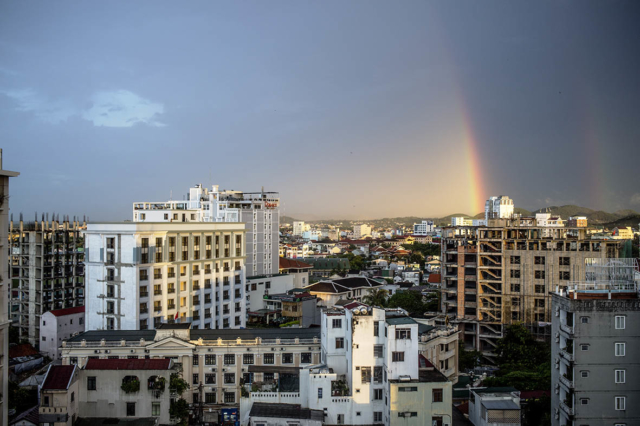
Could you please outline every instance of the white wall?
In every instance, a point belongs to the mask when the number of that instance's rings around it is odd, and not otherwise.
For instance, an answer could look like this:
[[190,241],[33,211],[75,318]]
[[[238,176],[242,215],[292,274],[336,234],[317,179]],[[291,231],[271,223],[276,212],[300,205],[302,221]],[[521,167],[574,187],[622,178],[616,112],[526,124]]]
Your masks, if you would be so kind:
[[40,351],[45,353],[54,360],[61,360],[62,358],[59,349],[62,345],[62,340],[67,339],[76,333],[83,332],[85,328],[84,320],[86,316],[84,312],[57,317],[50,312],[46,312],[41,316],[40,323],[40,343],[39,347]]

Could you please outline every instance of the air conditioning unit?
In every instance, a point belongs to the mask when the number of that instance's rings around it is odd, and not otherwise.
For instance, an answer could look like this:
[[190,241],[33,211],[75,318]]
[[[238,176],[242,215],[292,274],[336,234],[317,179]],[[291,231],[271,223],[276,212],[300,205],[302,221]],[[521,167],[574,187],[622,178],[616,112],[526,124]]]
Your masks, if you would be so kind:
[[272,347],[271,350],[274,351],[277,349]]
[[281,351],[284,351],[285,349],[286,348],[281,348]]
[[208,352],[212,352],[212,348],[208,348]]
[[144,351],[145,353],[149,353],[151,351],[149,349],[145,349]]
[[210,371],[214,371],[217,369],[215,367],[211,367],[210,370]]
[[222,372],[226,372],[226,368],[222,368],[221,372],[222,370]]
[[106,354],[110,353],[110,350],[105,350],[105,353],[108,353]]
[[251,349],[249,348],[247,348],[247,351],[251,351]]
[[98,350],[94,350],[95,355],[96,354],[98,354],[102,351]]
[[555,312],[555,316],[558,317],[559,317],[560,311],[559,313],[559,308],[556,308]]
[[246,372],[246,369],[244,368],[241,369],[242,372]]
[[136,352],[135,349],[131,349],[130,352],[131,353],[135,353]]

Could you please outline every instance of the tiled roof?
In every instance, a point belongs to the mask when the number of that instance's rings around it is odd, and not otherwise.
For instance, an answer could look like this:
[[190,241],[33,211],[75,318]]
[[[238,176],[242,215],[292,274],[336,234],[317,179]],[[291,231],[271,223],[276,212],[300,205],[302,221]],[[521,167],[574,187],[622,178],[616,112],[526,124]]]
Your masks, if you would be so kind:
[[279,260],[279,269],[294,269],[311,268],[314,266],[307,263],[294,259],[284,258],[280,257]]
[[28,343],[13,345],[9,346],[9,358],[26,357],[40,354],[32,345]]
[[89,359],[85,367],[85,370],[165,370],[169,369],[171,359],[163,359]]
[[48,311],[52,314],[57,317],[75,314],[81,313],[85,313],[85,309],[86,308],[83,306],[78,307],[67,308],[61,309]]
[[12,425],[17,423],[21,421],[25,421],[33,424],[37,426],[39,425],[39,406],[37,405],[20,414],[12,420],[11,420],[9,424]]
[[51,365],[48,372],[44,383],[42,387],[43,390],[67,390],[71,378],[76,367],[75,365]]
[[156,334],[156,330],[94,330],[90,331],[86,331],[68,339],[68,342],[81,342],[82,340],[91,341],[99,341],[103,339],[107,341],[123,340],[130,341],[138,341],[143,338],[147,341],[153,341]]

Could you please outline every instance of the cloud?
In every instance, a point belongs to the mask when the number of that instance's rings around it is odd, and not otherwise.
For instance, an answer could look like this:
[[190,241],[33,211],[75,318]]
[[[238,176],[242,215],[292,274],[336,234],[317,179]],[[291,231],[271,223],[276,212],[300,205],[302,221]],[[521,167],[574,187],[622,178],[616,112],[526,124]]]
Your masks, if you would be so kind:
[[42,121],[51,124],[58,124],[66,120],[79,112],[70,103],[63,100],[53,101],[39,95],[32,89],[22,89],[20,90],[6,90],[0,92],[12,99],[18,104],[15,110],[25,112],[31,112]]
[[52,101],[29,88],[16,90],[0,90],[0,92],[16,102],[16,111],[33,113],[40,120],[49,124],[59,124],[74,116],[79,116],[99,127],[131,127],[138,123],[142,123],[160,128],[166,125],[158,120],[158,116],[164,113],[164,105],[160,103],[154,103],[127,90],[107,91],[96,92],[92,97],[92,107],[85,110],[76,107],[69,101],[64,99]]
[[630,203],[632,205],[640,205],[640,193],[636,193],[631,196]]
[[123,90],[116,91],[104,91],[95,93],[92,99],[93,105],[90,109],[83,112],[82,117],[86,120],[93,122],[94,126],[117,127],[130,127],[138,123],[144,123],[151,126],[161,127],[166,125],[156,120],[157,116],[164,113],[164,105],[160,103],[154,103],[135,94],[129,91]]

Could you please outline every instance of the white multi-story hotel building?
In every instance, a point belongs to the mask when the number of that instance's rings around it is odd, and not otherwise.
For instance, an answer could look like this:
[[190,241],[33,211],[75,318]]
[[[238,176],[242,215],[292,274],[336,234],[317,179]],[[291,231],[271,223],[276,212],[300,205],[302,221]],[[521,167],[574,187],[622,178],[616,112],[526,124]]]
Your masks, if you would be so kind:
[[512,217],[514,213],[514,201],[507,196],[501,195],[499,196],[492,196],[486,201],[485,206],[485,220],[494,219],[507,219]]
[[278,273],[279,213],[279,194],[275,192],[258,192],[252,193],[230,190],[224,190],[220,191],[218,185],[213,185],[211,192],[199,184],[189,189],[187,200],[181,201],[153,202],[139,202],[133,203],[133,222],[241,222],[246,224],[247,237],[246,250],[246,270],[247,276]]
[[245,223],[176,222],[172,223],[126,223],[93,223],[88,225],[85,235],[86,243],[86,330],[124,330],[151,329],[162,323],[177,321],[193,323],[193,328],[244,328],[246,321],[245,267]]

